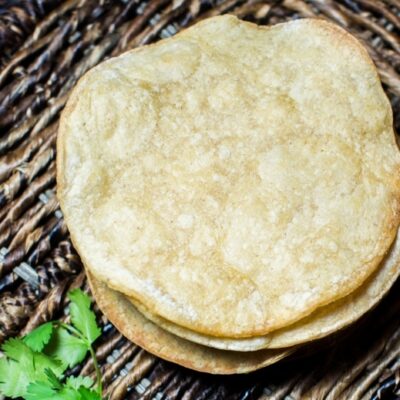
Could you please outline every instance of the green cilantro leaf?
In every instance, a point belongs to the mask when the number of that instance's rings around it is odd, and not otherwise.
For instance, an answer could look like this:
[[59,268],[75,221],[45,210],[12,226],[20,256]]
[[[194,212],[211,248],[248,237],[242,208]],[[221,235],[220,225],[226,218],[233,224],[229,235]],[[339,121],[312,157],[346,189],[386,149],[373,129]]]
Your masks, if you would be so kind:
[[50,356],[60,360],[62,364],[66,367],[73,367],[81,362],[85,357],[88,351],[88,347],[84,340],[77,337],[69,333],[65,328],[61,327],[57,327],[54,331],[51,339],[49,344],[45,347],[45,353]]
[[23,363],[32,364],[28,367],[33,367],[32,360],[33,356],[33,352],[21,339],[17,338],[10,338],[1,347],[4,352],[6,356],[15,361]]
[[33,359],[34,355],[31,349],[20,339],[13,338],[8,340],[2,345],[2,349],[8,358],[4,358],[0,359],[0,391],[5,395],[11,397],[18,397],[24,394],[29,381],[34,373],[34,363]]
[[61,389],[62,387],[62,386],[58,378],[53,371],[54,370],[48,369],[47,369],[44,371],[47,377],[47,379],[49,383],[53,389]]
[[81,289],[76,289],[71,291],[68,296],[71,301],[70,308],[70,312],[72,324],[86,337],[90,344],[91,344],[101,335],[101,331],[97,325],[95,315],[91,310],[90,307],[91,304],[90,299]]
[[69,377],[64,385],[60,383],[55,375],[50,371],[46,371],[48,374],[48,382],[43,382],[39,381],[30,384],[24,397],[27,400],[93,400],[102,400],[95,392],[89,390],[89,387],[94,383],[89,377]]
[[4,395],[12,398],[16,398],[21,396],[25,394],[27,385],[30,380],[26,370],[22,369],[19,363],[11,360],[9,360],[4,357],[0,359],[0,392]]
[[[25,400],[101,400],[101,397],[95,392],[88,389],[87,387],[77,384],[78,380],[86,384],[89,382],[85,382],[86,378],[84,378],[81,380],[78,379],[73,383],[78,385],[75,387],[73,387],[68,384],[68,379],[66,384],[56,389],[52,386],[50,382],[42,382],[40,381],[29,384],[26,395],[24,396]],[[90,383],[92,384],[91,380],[87,378]],[[69,379],[70,383],[72,381]]]
[[53,322],[48,322],[38,327],[28,334],[23,338],[24,343],[28,345],[32,350],[37,352],[41,351],[44,347],[49,341],[51,337],[53,330]]
[[[101,395],[97,393],[102,391],[101,377],[92,346],[93,342],[100,336],[101,332],[96,323],[95,315],[90,308],[90,298],[77,288],[68,295],[71,301],[70,310],[72,325],[68,325],[58,321],[45,323],[37,328],[21,339],[13,338],[6,341],[1,347],[4,353],[4,357],[0,358],[0,394],[12,398],[22,397],[26,400],[101,400]],[[92,353],[97,374],[96,387],[97,391],[91,389],[95,384],[89,377],[68,377],[65,382],[63,374],[68,367],[73,367],[82,361],[88,352]]]
[[28,386],[27,391],[24,397],[25,399],[26,400],[52,400],[54,399],[54,395],[57,393],[55,389],[50,386],[47,382],[43,382],[37,381],[39,382],[30,383]]
[[55,398],[55,400],[82,400],[82,396],[81,395],[77,390],[71,388],[65,387],[58,393],[58,394]]
[[57,359],[42,353],[35,353],[33,361],[34,361],[34,373],[32,381],[36,380],[45,381],[48,377],[46,372],[49,368],[54,373],[57,378],[61,377],[63,373],[67,368],[61,361]]
[[36,381],[46,381],[46,377],[45,369],[51,369],[57,376],[61,376],[64,370],[60,362],[49,357],[41,353],[34,352],[20,339],[12,338],[3,344],[2,349],[7,357],[0,358],[0,392],[5,395],[11,397],[15,397],[24,396],[29,383]]
[[90,390],[84,387],[81,387],[79,390],[80,395],[82,400],[102,400],[101,396],[96,392],[92,390]]
[[81,377],[83,376],[74,377],[72,376],[67,378],[66,382],[66,386],[71,388],[78,389],[81,387],[90,388],[93,386],[93,380],[88,377]]

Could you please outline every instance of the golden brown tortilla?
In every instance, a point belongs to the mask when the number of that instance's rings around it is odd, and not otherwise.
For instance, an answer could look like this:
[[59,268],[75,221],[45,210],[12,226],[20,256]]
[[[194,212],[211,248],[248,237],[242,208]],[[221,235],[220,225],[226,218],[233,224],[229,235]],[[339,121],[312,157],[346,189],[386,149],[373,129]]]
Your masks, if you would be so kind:
[[379,265],[394,238],[399,223],[400,173],[400,156],[394,139],[391,107],[382,89],[376,70],[367,53],[358,41],[342,29],[330,23],[314,19],[297,20],[271,27],[260,27],[231,16],[218,16],[199,23],[172,38],[134,50],[104,62],[90,71],[79,81],[62,115],[59,132],[57,169],[58,195],[73,242],[83,260],[93,274],[112,288],[136,298],[154,314],[194,331],[220,337],[250,337],[263,335],[294,323],[320,307],[346,296],[361,286]]

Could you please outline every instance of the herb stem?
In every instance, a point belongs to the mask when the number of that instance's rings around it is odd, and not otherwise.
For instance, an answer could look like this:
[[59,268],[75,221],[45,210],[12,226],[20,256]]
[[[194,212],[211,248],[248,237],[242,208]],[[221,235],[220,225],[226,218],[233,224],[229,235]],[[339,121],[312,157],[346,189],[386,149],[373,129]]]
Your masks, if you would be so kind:
[[89,351],[91,355],[96,374],[96,380],[97,390],[101,397],[102,393],[102,385],[101,372],[98,363],[93,347],[89,344]]
[[81,334],[81,332],[72,326],[68,324],[61,322],[59,322],[59,326],[60,326],[64,328],[81,339],[86,343],[87,343],[87,341],[86,337]]
[[86,344],[91,356],[93,361],[93,365],[96,373],[96,381],[97,391],[100,395],[101,397],[102,393],[102,384],[101,373],[97,359],[93,348],[89,341],[86,338],[86,337],[81,334],[81,332],[72,326],[62,322],[59,322],[59,325],[78,337],[83,340]]

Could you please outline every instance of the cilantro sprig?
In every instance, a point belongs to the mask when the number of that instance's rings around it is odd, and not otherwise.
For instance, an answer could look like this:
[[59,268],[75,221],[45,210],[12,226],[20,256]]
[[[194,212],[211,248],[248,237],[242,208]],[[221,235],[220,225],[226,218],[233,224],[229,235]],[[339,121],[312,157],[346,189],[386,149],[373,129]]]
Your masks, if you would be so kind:
[[[1,348],[4,354],[0,359],[0,394],[13,398],[21,397],[27,400],[101,400],[102,390],[101,374],[92,344],[102,333],[97,325],[95,315],[91,309],[90,298],[78,288],[67,294],[71,301],[70,308],[71,325],[58,321],[48,322],[40,326],[22,338],[11,338],[4,343]],[[96,373],[96,383],[87,377],[65,377],[66,369],[75,367],[86,357],[90,353]]]

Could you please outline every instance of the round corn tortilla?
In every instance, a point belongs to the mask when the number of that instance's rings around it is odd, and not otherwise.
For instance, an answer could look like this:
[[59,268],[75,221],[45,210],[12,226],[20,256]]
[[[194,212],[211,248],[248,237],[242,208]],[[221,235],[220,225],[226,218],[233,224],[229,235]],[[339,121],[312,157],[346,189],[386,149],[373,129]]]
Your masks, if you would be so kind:
[[366,51],[356,39],[335,25],[316,19],[297,20],[271,27],[260,27],[231,16],[220,16],[203,21],[169,39],[131,51],[100,64],[80,79],[69,100],[60,120],[57,167],[58,195],[73,242],[83,260],[93,274],[112,288],[137,299],[154,314],[194,331],[214,336],[234,338],[260,336],[294,323],[320,307],[342,298],[357,289],[379,265],[394,238],[399,222],[400,158],[393,134],[391,106],[383,91],[375,68]]
[[289,347],[321,338],[337,331],[354,322],[378,303],[390,289],[400,275],[400,239],[399,234],[389,252],[378,269],[367,280],[364,284],[349,295],[315,311],[309,316],[287,327],[263,336],[244,339],[236,339],[220,338],[209,336],[195,332],[174,324],[167,320],[153,314],[135,299],[129,299],[136,308],[140,312],[148,319],[173,334],[196,343],[215,348],[234,351],[253,351],[265,348],[282,348]]
[[199,345],[178,337],[166,331],[148,320],[139,312],[135,308],[124,295],[111,289],[88,272],[88,280],[93,294],[99,307],[109,320],[124,336],[150,353],[164,359],[194,370],[215,374],[233,374],[250,372],[275,363],[293,353],[295,349],[285,350],[261,350],[254,352],[234,352],[214,349]]

